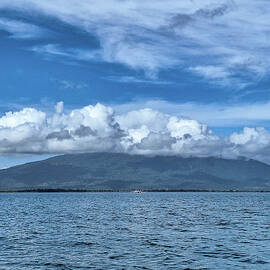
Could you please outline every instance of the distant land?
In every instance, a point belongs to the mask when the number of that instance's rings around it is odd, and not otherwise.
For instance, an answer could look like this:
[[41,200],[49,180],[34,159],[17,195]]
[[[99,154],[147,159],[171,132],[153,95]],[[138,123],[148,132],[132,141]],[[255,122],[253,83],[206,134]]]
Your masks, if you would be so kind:
[[254,191],[270,191],[270,165],[254,160],[248,160],[243,158],[234,160],[211,157],[202,158],[196,157],[185,158],[177,156],[153,156],[133,155],[114,153],[86,153],[84,154],[74,154],[57,156],[46,160],[24,164],[6,169],[0,170],[0,191],[45,190],[63,190],[114,191],[143,190],[154,191],[161,190],[165,191],[178,190],[195,190],[199,191],[206,190],[226,191],[231,190]]

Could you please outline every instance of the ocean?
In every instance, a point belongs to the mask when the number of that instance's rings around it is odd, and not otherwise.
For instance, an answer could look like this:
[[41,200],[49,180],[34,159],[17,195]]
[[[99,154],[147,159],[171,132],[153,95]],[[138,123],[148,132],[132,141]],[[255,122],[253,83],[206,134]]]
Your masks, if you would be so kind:
[[42,269],[46,270],[87,269],[265,269],[270,269],[270,193],[239,193],[185,192],[143,193],[137,194],[128,193],[0,193],[0,270],[33,270]]

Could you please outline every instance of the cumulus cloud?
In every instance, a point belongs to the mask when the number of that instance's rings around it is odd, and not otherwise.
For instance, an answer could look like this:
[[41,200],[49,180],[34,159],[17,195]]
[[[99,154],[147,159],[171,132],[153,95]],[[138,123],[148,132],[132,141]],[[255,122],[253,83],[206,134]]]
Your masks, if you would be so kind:
[[252,128],[245,127],[241,133],[235,133],[231,134],[229,139],[233,144],[235,146],[233,150],[235,155],[252,156],[256,159],[269,161],[270,145],[270,132],[266,130],[266,129],[262,127]]
[[263,128],[244,128],[242,132],[234,133],[227,137],[216,136],[207,125],[199,123],[198,121],[160,112],[152,109],[142,109],[120,114],[116,114],[112,108],[101,104],[91,105],[65,113],[63,102],[59,102],[55,107],[55,112],[49,115],[39,110],[32,108],[28,108],[15,112],[8,112],[0,118],[0,153],[21,154],[57,154],[87,152],[120,152],[133,154],[160,155],[203,156],[220,156],[231,158],[242,156],[268,161],[270,150],[270,132]]
[[[270,8],[268,0],[255,1],[233,0],[205,0],[183,1],[173,0],[167,1],[159,0],[139,1],[123,0],[107,0],[105,4],[99,1],[89,0],[78,1],[74,0],[45,0],[41,1],[29,0],[15,0],[11,1],[1,0],[0,9],[8,9],[23,12],[29,11],[46,16],[53,17],[60,21],[81,29],[91,36],[95,36],[100,42],[99,50],[75,48],[67,48],[55,44],[51,44],[34,47],[34,51],[45,54],[90,61],[103,61],[123,64],[135,70],[144,70],[148,78],[155,78],[160,70],[174,67],[192,72],[209,80],[231,82],[241,87],[247,85],[245,74],[249,74],[249,80],[256,80],[265,76],[270,70],[270,63],[268,55],[270,22],[268,16]],[[236,81],[234,76],[243,77],[241,81]]]

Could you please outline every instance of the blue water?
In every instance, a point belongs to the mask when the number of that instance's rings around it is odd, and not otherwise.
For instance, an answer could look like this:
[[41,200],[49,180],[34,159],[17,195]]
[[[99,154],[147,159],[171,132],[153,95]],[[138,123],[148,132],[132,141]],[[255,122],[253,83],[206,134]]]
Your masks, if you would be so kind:
[[145,193],[141,194],[123,193],[24,193],[20,194],[0,194],[0,270],[33,269],[163,269],[270,269],[270,193]]

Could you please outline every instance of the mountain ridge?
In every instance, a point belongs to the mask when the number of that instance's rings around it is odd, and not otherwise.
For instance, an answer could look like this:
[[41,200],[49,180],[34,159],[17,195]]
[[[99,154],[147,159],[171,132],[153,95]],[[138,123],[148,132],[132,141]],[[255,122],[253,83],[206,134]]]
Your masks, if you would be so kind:
[[270,165],[255,160],[242,158],[233,160],[214,157],[191,157],[169,156],[154,156],[132,155],[117,153],[85,153],[81,154],[72,154],[56,156],[45,160],[28,163],[0,170],[0,190],[54,189],[74,189],[97,190],[129,190],[138,189],[153,190],[162,189],[171,190],[175,189],[188,190],[188,189],[197,190],[270,190]]

